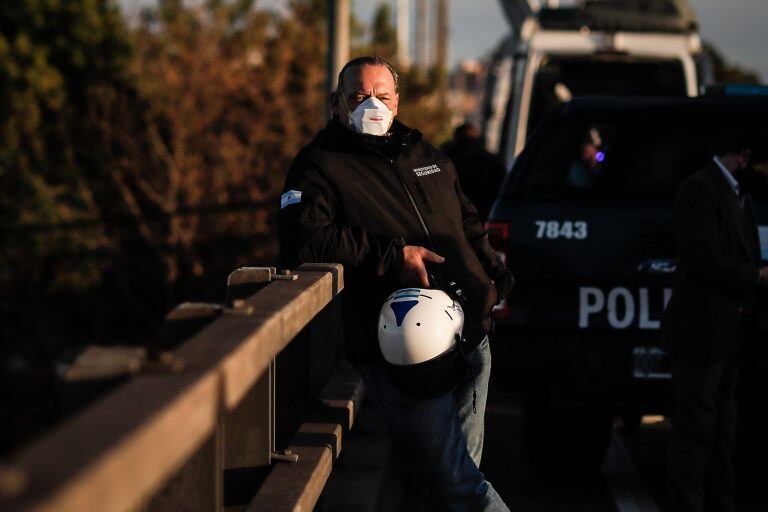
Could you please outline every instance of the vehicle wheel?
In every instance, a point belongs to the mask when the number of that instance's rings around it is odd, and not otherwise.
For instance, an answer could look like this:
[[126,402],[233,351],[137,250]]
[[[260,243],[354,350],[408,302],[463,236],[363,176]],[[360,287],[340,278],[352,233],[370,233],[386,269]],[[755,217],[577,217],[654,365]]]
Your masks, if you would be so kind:
[[553,404],[549,393],[535,392],[529,394],[525,408],[524,422],[526,447],[531,464],[539,477],[556,479],[567,478],[571,480],[575,478],[588,479],[596,476],[599,472],[606,453],[612,427],[612,417],[608,412],[595,408],[557,406]]

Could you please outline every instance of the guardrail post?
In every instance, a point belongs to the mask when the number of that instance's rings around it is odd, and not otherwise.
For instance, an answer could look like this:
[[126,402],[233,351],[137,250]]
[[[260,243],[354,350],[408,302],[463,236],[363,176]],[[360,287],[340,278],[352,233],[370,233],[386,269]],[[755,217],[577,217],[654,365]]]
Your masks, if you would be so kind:
[[334,299],[317,315],[309,325],[310,347],[310,388],[314,394],[319,393],[342,355],[344,332],[342,318],[341,300],[338,296],[339,290],[344,289],[342,265],[330,263],[312,263],[301,265],[297,272],[328,272],[332,274]]
[[193,512],[202,511],[221,512],[223,508],[223,433],[222,422],[220,418],[212,435],[159,492],[152,497],[144,508],[144,512]]
[[[294,338],[293,342],[278,355],[276,364],[277,368],[276,382],[278,406],[276,420],[276,446],[286,447],[301,424],[309,408],[313,406],[315,400],[332,371],[334,364],[338,360],[342,329],[341,322],[341,312],[338,300],[334,299]],[[330,274],[332,279],[332,292],[335,298],[344,285],[342,266],[338,264],[312,263],[302,265],[294,271],[299,276],[318,273]]]
[[[162,489],[149,499],[142,511],[147,512],[221,511],[223,503],[223,462],[224,454],[223,421],[220,416],[214,432]],[[160,348],[168,348],[191,336],[222,315],[224,309],[222,305],[206,303],[183,303],[169,312],[161,333]]]
[[235,409],[224,415],[224,467],[225,505],[246,504],[268,472],[274,450],[274,419],[275,415],[274,384],[274,361],[269,364],[269,368],[246,394]]
[[[266,476],[275,448],[275,359],[272,359],[267,370],[256,382],[243,398],[236,408],[226,414],[224,420],[225,468],[225,505],[247,502],[262,479]],[[289,274],[278,275],[274,267],[245,267],[236,270],[230,274],[227,284],[226,302],[229,307],[248,307],[242,302],[271,282],[276,277],[284,279],[295,279]]]

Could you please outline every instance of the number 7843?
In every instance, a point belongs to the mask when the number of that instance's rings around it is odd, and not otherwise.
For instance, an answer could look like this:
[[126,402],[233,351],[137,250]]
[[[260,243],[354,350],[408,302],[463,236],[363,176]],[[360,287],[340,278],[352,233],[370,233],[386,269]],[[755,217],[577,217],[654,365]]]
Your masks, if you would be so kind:
[[583,240],[588,237],[588,224],[583,221],[554,221],[536,220],[534,222],[537,228],[536,239],[560,239],[558,238]]

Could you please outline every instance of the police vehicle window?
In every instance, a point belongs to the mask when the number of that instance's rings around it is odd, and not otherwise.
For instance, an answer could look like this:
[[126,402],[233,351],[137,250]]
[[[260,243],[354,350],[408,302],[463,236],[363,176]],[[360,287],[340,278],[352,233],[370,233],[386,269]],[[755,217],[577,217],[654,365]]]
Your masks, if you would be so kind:
[[[717,141],[724,128],[722,121],[680,123],[671,118],[650,121],[614,122],[562,122],[550,131],[532,158],[527,175],[523,176],[515,192],[517,196],[541,198],[574,199],[594,198],[615,199],[648,199],[671,200],[684,179],[700,168],[716,153]],[[755,171],[750,174],[750,191],[758,198],[768,197],[768,165],[761,163],[764,159],[758,155],[755,161]],[[766,131],[765,125],[744,123],[738,129],[748,133],[761,133]],[[732,130],[733,121],[726,125]]]
[[604,56],[600,61],[593,56],[587,60],[583,58],[546,57],[536,75],[528,123],[528,132],[529,136],[544,116],[557,105],[569,101],[573,96],[592,95],[639,95],[682,96],[686,95],[686,87],[684,71],[680,61],[640,61],[617,54]]

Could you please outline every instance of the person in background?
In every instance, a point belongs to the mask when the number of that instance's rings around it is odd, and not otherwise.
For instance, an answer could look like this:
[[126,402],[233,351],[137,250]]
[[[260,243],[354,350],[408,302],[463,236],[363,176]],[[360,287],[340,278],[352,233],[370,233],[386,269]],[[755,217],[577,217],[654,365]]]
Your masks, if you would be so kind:
[[465,123],[455,128],[453,140],[442,145],[441,150],[453,161],[463,191],[477,209],[481,220],[487,220],[491,208],[500,190],[502,182],[505,176],[505,168],[500,158],[485,149],[479,129],[471,123]]
[[587,136],[583,143],[580,147],[579,154],[569,168],[567,177],[569,186],[578,189],[590,190],[595,186],[595,182],[600,174],[602,164],[605,158],[605,153],[601,151],[602,141],[599,131],[593,127],[588,130]]
[[736,390],[739,373],[737,361],[738,349],[753,322],[752,313],[759,286],[768,283],[768,268],[761,265],[757,226],[750,196],[743,191],[738,181],[749,167],[752,145],[746,141],[737,139],[726,143],[707,165],[684,182],[675,201],[675,243],[678,266],[674,291],[663,320],[663,338],[672,358],[673,390],[672,431],[668,456],[668,475],[670,510],[675,512],[734,511],[735,480],[732,459],[736,435]]

